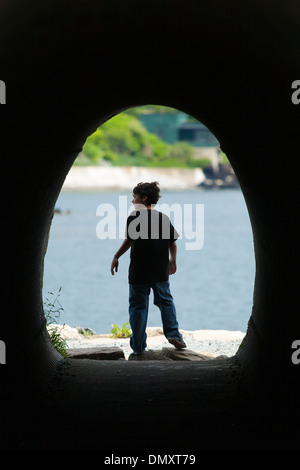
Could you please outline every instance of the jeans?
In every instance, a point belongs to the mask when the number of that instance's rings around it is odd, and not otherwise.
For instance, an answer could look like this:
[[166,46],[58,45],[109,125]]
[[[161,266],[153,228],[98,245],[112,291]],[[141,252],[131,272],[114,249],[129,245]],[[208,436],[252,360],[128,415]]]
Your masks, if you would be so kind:
[[163,327],[163,332],[167,339],[175,338],[181,340],[182,336],[178,329],[178,323],[176,317],[176,311],[172,296],[170,292],[169,281],[162,282],[156,282],[149,284],[129,284],[129,320],[132,331],[132,334],[130,338],[130,345],[135,353],[140,353],[144,351],[147,346],[146,339],[147,339],[146,328],[148,315],[149,299],[150,292],[152,287],[154,295],[154,304],[160,309]]

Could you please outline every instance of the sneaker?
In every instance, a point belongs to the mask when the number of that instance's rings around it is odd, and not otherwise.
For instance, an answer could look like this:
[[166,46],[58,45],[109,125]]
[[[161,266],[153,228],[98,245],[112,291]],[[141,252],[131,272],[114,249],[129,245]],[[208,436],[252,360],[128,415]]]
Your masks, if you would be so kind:
[[129,361],[134,360],[144,360],[145,351],[141,351],[143,352],[133,352],[129,355],[128,359]]
[[139,355],[143,354],[149,350],[147,346],[146,346],[144,350],[142,351],[133,351],[132,354],[135,355]]
[[184,341],[182,340],[177,339],[173,338],[169,338],[171,339],[168,339],[169,343],[170,343],[176,347],[174,348],[181,349],[186,348],[186,345]]

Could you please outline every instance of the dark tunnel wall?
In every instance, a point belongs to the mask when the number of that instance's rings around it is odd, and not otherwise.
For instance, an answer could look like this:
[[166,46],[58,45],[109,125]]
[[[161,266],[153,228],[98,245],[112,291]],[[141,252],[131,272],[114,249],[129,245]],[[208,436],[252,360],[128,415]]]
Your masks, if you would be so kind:
[[296,232],[294,224],[297,206],[296,183],[293,179],[294,166],[299,158],[298,136],[300,107],[291,102],[291,83],[300,77],[299,42],[300,21],[297,2],[219,0],[161,1],[56,1],[21,0],[1,2],[0,10],[0,79],[6,82],[7,104],[0,108],[2,190],[2,271],[1,294],[2,304],[0,338],[6,343],[8,375],[19,377],[42,382],[56,366],[60,359],[49,344],[43,320],[41,290],[44,246],[55,202],[67,173],[86,139],[100,123],[127,107],[145,104],[162,104],[178,108],[196,117],[215,134],[238,176],[247,204],[253,229],[256,261],[256,276],[253,309],[245,343],[239,355],[246,375],[252,383],[263,378],[278,383],[295,378],[297,369],[291,362],[291,344],[299,335],[299,317],[294,306],[297,291],[295,277]]

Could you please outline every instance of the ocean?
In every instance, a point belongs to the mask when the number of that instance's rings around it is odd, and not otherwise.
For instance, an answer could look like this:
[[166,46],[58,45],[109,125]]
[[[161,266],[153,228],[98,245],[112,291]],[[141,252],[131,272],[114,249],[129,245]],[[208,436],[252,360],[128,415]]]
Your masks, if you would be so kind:
[[[248,320],[251,314],[255,269],[253,238],[247,209],[241,189],[196,190],[164,191],[159,204],[163,212],[169,209],[170,217],[181,236],[177,243],[177,272],[170,277],[170,285],[176,308],[179,327],[184,330],[215,329],[246,331]],[[44,302],[53,301],[57,295],[62,308],[57,322],[91,329],[97,333],[109,333],[113,322],[122,325],[128,321],[128,277],[129,251],[120,258],[118,273],[112,276],[110,270],[111,260],[123,241],[124,225],[133,198],[129,191],[69,191],[63,190],[58,199],[50,233],[44,268],[43,293]],[[151,292],[148,321],[148,326],[161,326],[160,311],[153,304],[153,296]]]

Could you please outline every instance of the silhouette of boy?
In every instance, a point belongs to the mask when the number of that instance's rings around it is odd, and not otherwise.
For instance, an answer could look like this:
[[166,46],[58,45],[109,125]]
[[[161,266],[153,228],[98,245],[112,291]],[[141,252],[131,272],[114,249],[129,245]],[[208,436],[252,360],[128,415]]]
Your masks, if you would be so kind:
[[170,343],[179,349],[187,347],[178,328],[178,323],[176,317],[176,310],[170,290],[169,275],[175,273],[177,268],[176,263],[177,247],[176,242],[178,234],[167,216],[154,209],[160,197],[160,189],[157,182],[150,183],[139,183],[133,190],[133,202],[135,209],[127,219],[126,230],[126,237],[121,246],[113,258],[111,265],[111,275],[118,271],[119,258],[131,247],[128,281],[129,281],[129,320],[132,331],[130,339],[130,345],[133,350],[134,354],[140,354],[144,352],[147,346],[146,341],[147,337],[146,332],[150,291],[153,290],[154,296],[154,304],[160,309],[164,334]]

